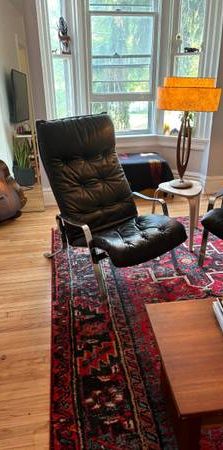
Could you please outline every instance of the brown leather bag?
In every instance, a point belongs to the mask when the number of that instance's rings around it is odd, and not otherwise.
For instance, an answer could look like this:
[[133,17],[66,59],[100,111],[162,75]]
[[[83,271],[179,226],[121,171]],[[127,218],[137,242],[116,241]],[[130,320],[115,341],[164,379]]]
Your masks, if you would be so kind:
[[24,194],[22,189],[10,174],[9,170],[6,164],[0,159],[0,222],[10,218],[17,217],[21,215],[20,209],[26,204],[27,199]]

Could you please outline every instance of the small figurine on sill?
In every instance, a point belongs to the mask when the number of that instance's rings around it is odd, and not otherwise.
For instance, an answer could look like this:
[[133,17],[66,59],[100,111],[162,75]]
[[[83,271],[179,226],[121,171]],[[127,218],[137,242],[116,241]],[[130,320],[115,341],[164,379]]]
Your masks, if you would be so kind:
[[184,53],[199,53],[199,48],[189,47],[184,47]]
[[70,36],[66,33],[68,32],[68,28],[67,23],[63,17],[60,17],[59,21],[58,30],[58,34],[60,45],[60,50],[62,54],[71,54],[70,43]]

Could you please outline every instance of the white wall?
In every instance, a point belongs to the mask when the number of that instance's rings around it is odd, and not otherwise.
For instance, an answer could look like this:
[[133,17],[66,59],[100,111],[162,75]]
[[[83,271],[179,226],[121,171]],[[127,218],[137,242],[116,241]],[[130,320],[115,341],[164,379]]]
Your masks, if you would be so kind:
[[[29,63],[30,77],[33,99],[34,119],[46,119],[46,105],[45,100],[43,78],[39,40],[37,18],[36,8],[35,4],[35,0],[23,0],[23,11],[25,27],[27,42],[27,47]],[[44,191],[49,189],[49,183],[44,169],[40,160],[41,179],[44,197],[45,197]]]
[[24,0],[23,5],[24,9],[23,9],[25,28],[27,39],[27,47],[29,62],[30,73],[33,96],[35,117],[37,119],[46,119],[46,108],[44,94],[43,77],[42,73],[41,60],[38,31],[37,18],[35,4],[35,0]]
[[16,44],[16,34],[18,37],[20,42],[25,46],[25,31],[22,17],[18,10],[15,8],[9,0],[0,0],[0,158],[8,165],[10,170],[12,170],[12,163],[13,159],[12,154],[12,140],[13,128],[10,122],[9,106],[8,102],[7,85],[10,80],[10,73],[12,68],[19,69],[18,64],[18,60]]

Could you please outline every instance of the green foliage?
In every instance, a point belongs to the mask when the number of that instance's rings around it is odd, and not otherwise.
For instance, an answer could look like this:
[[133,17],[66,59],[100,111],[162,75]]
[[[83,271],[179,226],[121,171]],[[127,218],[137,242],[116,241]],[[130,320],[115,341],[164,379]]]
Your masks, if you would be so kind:
[[[149,17],[117,14],[117,15],[97,14],[91,13],[91,55],[92,85],[89,89],[95,94],[104,95],[103,103],[94,101],[92,107],[93,112],[107,111],[113,118],[116,130],[140,129],[141,117],[148,119],[145,128],[149,127],[150,117],[152,113],[149,103],[147,110],[141,101],[144,111],[136,111],[141,100],[131,100],[127,101],[122,98],[122,94],[150,93],[152,81],[151,77],[152,61],[149,55],[153,53],[153,18]],[[185,46],[200,48],[202,43],[205,14],[205,0],[181,0],[179,31],[182,37],[182,53]],[[68,60],[53,57],[53,66],[56,97],[56,105],[57,117],[64,117],[72,115],[71,94]],[[132,11],[152,11],[157,10],[157,0],[89,0],[90,11],[116,11],[120,8],[123,12]],[[181,55],[176,58],[175,75],[195,77],[199,75],[199,65],[200,55],[195,54],[189,56]],[[57,24],[62,13],[60,0],[48,0],[50,22],[51,50],[58,49],[58,33]],[[120,99],[110,100],[113,94],[120,95]]]
[[[151,62],[149,55],[151,52],[153,23],[151,17],[131,17],[119,15],[115,17],[111,16],[93,16],[91,21],[92,37],[92,89],[94,93],[107,95],[112,94],[120,94],[139,93],[144,92],[149,93],[151,84],[150,69]],[[93,112],[107,111],[112,116],[116,130],[127,130],[135,127],[131,120],[135,116],[134,107],[134,101],[115,101],[111,102],[109,98],[108,102],[94,104],[93,108]],[[137,100],[137,108],[138,108],[139,99]],[[145,128],[149,127],[147,122]]]
[[129,110],[129,103],[127,102],[105,102],[103,103],[93,103],[92,108],[93,108],[92,112],[95,114],[99,114],[103,112],[106,112],[112,117],[115,127],[116,130],[123,130],[128,129],[130,128],[130,124],[129,119],[130,119]]
[[14,138],[13,146],[14,156],[14,160],[16,165],[21,168],[29,168],[31,167],[30,156],[31,149],[29,144],[28,139],[21,140]]
[[[203,33],[205,22],[205,0],[181,0],[180,28],[180,33],[182,37],[182,43],[181,52],[184,52],[184,48],[187,47],[197,48],[197,49],[201,50],[202,43],[203,39]],[[191,54],[190,56],[186,55],[181,56],[177,56],[176,61],[176,71],[175,75],[180,76],[184,76],[195,77],[199,76],[199,68],[200,56],[197,54]]]
[[205,0],[182,0],[181,5],[182,10],[181,11],[181,33],[183,38],[183,42],[184,46],[199,48],[201,47],[203,36],[203,29],[205,14]]

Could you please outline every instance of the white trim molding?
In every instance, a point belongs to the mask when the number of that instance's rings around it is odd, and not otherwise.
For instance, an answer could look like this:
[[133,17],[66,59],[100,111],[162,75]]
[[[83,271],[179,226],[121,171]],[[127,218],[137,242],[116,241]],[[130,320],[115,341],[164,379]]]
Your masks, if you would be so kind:
[[[133,153],[138,153],[140,149],[147,149],[147,151],[151,151],[151,148],[172,148],[176,151],[177,141],[177,136],[171,136],[159,135],[153,134],[155,135],[148,135],[116,136],[116,144],[118,153],[124,152]],[[191,144],[191,149],[197,151],[203,152],[210,140],[204,139],[193,138]]]
[[36,0],[36,5],[38,28],[39,38],[42,68],[43,76],[44,90],[46,106],[47,118],[50,119],[54,118],[56,115],[56,102],[54,84],[53,64],[51,54],[50,35],[48,15],[47,0]]
[[53,193],[51,188],[49,187],[44,188],[43,186],[43,190],[44,206],[46,207],[53,206],[57,206],[57,202],[56,201]]
[[212,194],[218,191],[222,188],[223,184],[223,176],[207,176],[201,175],[201,180],[202,184],[204,187],[204,191],[208,194]]

